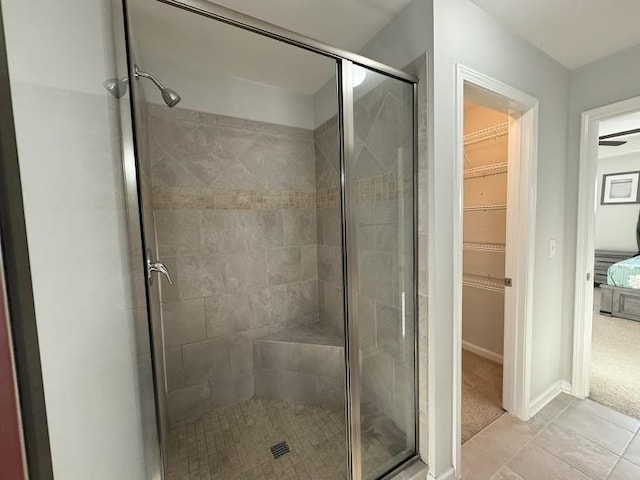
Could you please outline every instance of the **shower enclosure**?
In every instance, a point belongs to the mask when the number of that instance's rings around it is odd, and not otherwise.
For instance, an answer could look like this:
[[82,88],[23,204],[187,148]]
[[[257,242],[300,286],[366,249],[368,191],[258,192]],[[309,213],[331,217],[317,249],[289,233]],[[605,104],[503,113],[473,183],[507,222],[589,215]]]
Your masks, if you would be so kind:
[[[128,1],[129,70],[136,138],[137,187],[148,274],[147,287],[159,434],[167,478],[288,478],[367,479],[386,478],[417,456],[416,384],[416,78],[403,72],[201,0]],[[114,95],[123,87],[115,82],[109,88]]]

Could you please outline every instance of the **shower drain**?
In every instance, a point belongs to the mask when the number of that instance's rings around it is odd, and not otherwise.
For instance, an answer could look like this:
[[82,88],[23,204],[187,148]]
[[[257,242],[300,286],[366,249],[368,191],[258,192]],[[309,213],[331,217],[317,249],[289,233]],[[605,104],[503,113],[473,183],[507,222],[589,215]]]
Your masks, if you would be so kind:
[[274,458],[275,459],[276,459],[286,454],[290,451],[286,441],[282,441],[270,447],[271,452]]

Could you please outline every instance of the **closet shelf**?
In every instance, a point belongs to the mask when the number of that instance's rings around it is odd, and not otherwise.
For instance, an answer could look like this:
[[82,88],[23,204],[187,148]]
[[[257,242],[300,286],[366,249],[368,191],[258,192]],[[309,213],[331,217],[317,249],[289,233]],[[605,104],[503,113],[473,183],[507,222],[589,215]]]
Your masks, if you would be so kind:
[[463,250],[476,251],[499,252],[505,252],[505,244],[498,244],[478,242],[469,242],[463,244]]
[[483,206],[472,206],[464,207],[464,211],[466,212],[481,211],[494,211],[505,210],[507,209],[507,205],[487,205]]
[[508,123],[503,123],[467,134],[463,136],[463,141],[464,147],[491,140],[495,140],[508,135],[509,126]]
[[502,163],[498,164],[484,166],[469,168],[464,170],[464,179],[470,178],[483,177],[487,176],[503,174],[507,173],[508,167],[508,163]]
[[500,293],[504,293],[504,279],[492,278],[486,277],[482,277],[471,275],[463,274],[463,285],[471,287],[495,292]]

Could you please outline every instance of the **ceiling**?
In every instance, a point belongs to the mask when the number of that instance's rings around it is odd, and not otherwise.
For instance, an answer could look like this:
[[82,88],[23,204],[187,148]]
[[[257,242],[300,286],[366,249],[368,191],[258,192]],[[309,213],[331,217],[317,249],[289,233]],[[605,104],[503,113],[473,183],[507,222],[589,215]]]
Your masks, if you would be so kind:
[[238,11],[351,51],[358,51],[380,30],[408,4],[411,0],[215,0],[216,3]]
[[[143,57],[165,60],[176,65],[196,66],[206,75],[220,72],[310,95],[315,93],[333,74],[333,65],[327,60],[310,53],[242,31],[162,3],[157,0],[131,0],[134,23],[134,35]],[[640,43],[640,0],[470,0],[567,67],[573,69],[623,49]],[[398,13],[408,4],[410,0],[214,0],[222,5],[348,50],[357,52]]]
[[602,58],[608,55],[640,43],[640,1],[636,0],[470,0],[485,10],[553,58],[570,69],[574,69]]
[[[283,88],[293,92],[314,95],[335,73],[334,63],[326,58],[222,23],[152,0],[132,0],[134,26],[133,34],[142,58],[165,60],[178,68],[183,64],[190,72],[197,68],[204,74],[233,76]],[[358,51],[407,4],[408,0],[217,0],[219,4],[350,51]]]
[[[599,136],[620,132],[627,131],[640,128],[640,111],[611,118],[600,122],[599,125]],[[636,152],[640,151],[640,134],[633,134],[609,139],[612,140],[621,140],[628,143],[615,147],[599,147],[599,158],[609,158]]]

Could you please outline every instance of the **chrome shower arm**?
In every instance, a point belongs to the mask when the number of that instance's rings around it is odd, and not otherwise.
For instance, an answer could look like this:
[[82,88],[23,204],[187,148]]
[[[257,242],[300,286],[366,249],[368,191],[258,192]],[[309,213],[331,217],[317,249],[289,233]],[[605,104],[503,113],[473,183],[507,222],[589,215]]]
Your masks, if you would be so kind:
[[155,76],[147,72],[143,71],[138,68],[138,65],[134,65],[134,74],[135,78],[144,78],[148,79],[153,82],[156,87],[160,90],[162,97],[166,105],[171,108],[181,101],[181,98],[179,94],[173,90],[165,87]]
[[160,90],[164,90],[165,86],[153,75],[147,72],[140,70],[138,66],[136,64],[134,67],[134,76],[137,78],[141,77],[142,78],[147,78],[153,82]]

